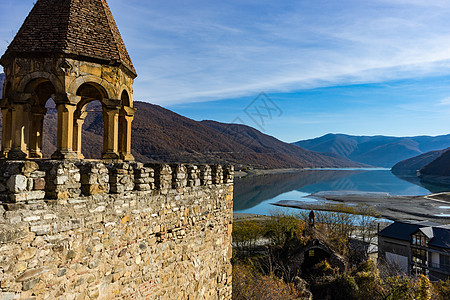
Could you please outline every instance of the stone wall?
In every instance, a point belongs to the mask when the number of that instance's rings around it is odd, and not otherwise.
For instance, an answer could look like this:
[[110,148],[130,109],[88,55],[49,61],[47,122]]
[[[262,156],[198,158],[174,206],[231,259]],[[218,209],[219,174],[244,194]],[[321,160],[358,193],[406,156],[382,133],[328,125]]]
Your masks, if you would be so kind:
[[0,207],[0,299],[205,299],[231,299],[231,242],[232,220],[233,168],[226,166],[203,166],[127,163],[116,163],[106,164],[99,161],[78,161],[70,162],[41,160],[37,161],[5,161],[0,166],[0,195],[2,203]]

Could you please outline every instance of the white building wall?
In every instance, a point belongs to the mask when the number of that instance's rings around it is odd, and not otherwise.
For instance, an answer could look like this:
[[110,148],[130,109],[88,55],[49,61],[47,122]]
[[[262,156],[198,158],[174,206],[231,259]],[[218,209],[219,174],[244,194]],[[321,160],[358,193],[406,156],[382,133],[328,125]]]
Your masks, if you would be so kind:
[[396,254],[389,252],[387,252],[385,253],[386,257],[386,261],[391,264],[393,264],[398,267],[399,267],[402,272],[407,273],[408,273],[408,258],[409,257]]

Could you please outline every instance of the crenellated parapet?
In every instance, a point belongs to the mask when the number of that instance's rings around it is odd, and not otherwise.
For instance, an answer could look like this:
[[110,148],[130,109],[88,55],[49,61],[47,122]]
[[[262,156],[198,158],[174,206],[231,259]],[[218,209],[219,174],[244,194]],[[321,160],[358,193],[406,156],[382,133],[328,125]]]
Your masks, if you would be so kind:
[[1,201],[12,203],[34,200],[58,200],[104,194],[124,194],[134,192],[158,192],[165,195],[171,190],[178,190],[189,187],[229,184],[233,182],[234,174],[234,166],[208,165],[158,164],[146,164],[135,162],[130,163],[124,162],[106,162],[91,160],[68,161],[54,160],[40,160],[16,161],[4,160],[0,165],[0,193]]
[[231,299],[231,246],[234,170],[232,166],[175,164],[114,163],[101,161],[74,161],[35,160],[31,161],[3,161],[0,165],[0,259],[0,299],[26,299],[43,297],[49,299],[75,299],[86,296],[97,299]]

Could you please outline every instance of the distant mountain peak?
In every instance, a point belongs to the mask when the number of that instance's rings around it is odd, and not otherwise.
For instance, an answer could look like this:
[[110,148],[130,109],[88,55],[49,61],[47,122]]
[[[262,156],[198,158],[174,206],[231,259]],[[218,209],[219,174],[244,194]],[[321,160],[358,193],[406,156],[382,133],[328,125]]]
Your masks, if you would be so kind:
[[430,136],[397,137],[380,135],[372,136],[355,136],[343,134],[334,134],[330,133],[320,137],[296,142],[294,144],[309,150],[321,153],[333,153],[355,161],[375,166],[384,167],[391,167],[398,162],[421,154],[430,151],[439,150],[450,147],[450,135]]

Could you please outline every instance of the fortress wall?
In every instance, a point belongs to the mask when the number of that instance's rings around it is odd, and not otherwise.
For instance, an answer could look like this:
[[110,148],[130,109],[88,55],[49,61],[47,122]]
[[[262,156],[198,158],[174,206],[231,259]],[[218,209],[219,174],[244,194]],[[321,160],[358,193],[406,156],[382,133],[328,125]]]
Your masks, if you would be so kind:
[[85,161],[71,162],[43,161],[5,161],[0,166],[0,196],[3,204],[0,209],[0,299],[231,299],[231,242],[232,220],[233,168],[226,166],[194,166],[155,164],[151,165],[119,163],[104,164],[98,161]]

